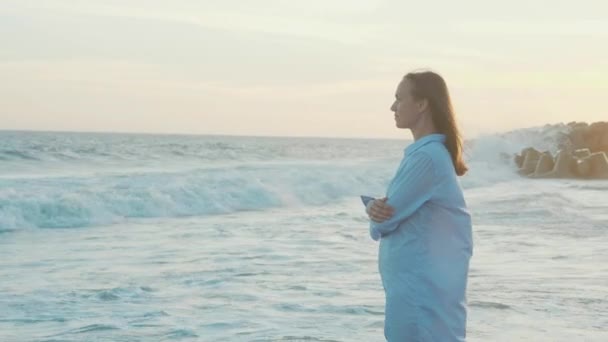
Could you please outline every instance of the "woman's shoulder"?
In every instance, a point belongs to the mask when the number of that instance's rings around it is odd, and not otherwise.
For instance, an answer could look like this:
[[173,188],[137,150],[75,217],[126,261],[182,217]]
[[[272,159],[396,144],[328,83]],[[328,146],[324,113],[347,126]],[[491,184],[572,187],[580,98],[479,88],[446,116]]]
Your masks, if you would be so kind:
[[450,159],[449,153],[446,147],[443,143],[437,142],[432,142],[420,147],[419,149],[412,154],[412,157],[424,158],[428,158],[439,161],[446,158]]
[[444,144],[440,143],[430,143],[423,146],[419,149],[413,153],[411,157],[418,160],[426,160],[432,164],[434,169],[453,168],[451,157],[447,149]]

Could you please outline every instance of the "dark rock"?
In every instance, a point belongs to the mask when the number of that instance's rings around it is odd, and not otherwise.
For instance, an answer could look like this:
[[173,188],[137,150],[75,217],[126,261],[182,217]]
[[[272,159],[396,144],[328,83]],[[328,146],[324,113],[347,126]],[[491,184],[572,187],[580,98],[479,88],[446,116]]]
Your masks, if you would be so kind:
[[537,162],[536,168],[534,172],[534,176],[538,177],[539,176],[547,173],[553,170],[555,165],[553,157],[550,152],[545,152],[540,155],[540,157],[538,163]]
[[591,165],[589,174],[590,178],[597,179],[608,179],[608,158],[604,152],[596,152],[589,157]]
[[574,151],[573,153],[574,157],[578,158],[580,159],[589,157],[591,154],[590,150],[586,148],[584,149],[579,149]]
[[523,150],[525,151],[525,155],[523,163],[521,168],[520,169],[520,173],[524,175],[529,175],[533,173],[536,169],[536,167],[539,161],[541,154],[540,152],[533,148],[529,148],[531,149]]
[[570,128],[568,133],[562,133],[555,142],[559,151],[554,159],[550,152],[540,152],[531,147],[523,149],[520,155],[516,155],[514,159],[520,174],[535,178],[574,178],[597,179],[608,179],[608,122],[595,122],[590,125],[584,122],[571,122],[566,125]]

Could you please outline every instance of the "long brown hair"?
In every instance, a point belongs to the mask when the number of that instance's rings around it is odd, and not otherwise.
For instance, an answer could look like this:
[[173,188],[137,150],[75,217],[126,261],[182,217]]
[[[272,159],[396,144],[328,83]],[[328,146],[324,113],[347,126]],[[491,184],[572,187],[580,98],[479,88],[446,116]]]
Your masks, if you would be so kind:
[[465,163],[463,157],[463,144],[461,135],[456,122],[455,115],[446,82],[440,75],[431,71],[410,72],[403,78],[408,80],[412,86],[412,96],[418,100],[426,99],[432,116],[432,120],[435,127],[440,133],[446,135],[446,147],[450,154],[457,175],[462,176],[467,172],[468,168]]

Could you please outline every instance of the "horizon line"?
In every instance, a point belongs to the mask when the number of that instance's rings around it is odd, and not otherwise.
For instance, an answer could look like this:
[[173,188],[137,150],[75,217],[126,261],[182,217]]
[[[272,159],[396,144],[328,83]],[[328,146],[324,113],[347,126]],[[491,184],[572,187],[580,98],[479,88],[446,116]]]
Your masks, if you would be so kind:
[[241,134],[208,133],[165,132],[152,132],[130,131],[93,131],[85,130],[81,131],[73,130],[48,130],[26,129],[6,129],[0,128],[0,132],[29,133],[55,133],[78,134],[104,134],[109,135],[113,134],[134,135],[151,135],[174,136],[190,136],[213,137],[251,138],[290,138],[313,139],[325,139],[348,140],[391,140],[395,141],[406,140],[411,140],[406,136],[402,138],[388,138],[364,136],[326,136],[304,135],[294,135],[290,136],[286,135],[272,135]]

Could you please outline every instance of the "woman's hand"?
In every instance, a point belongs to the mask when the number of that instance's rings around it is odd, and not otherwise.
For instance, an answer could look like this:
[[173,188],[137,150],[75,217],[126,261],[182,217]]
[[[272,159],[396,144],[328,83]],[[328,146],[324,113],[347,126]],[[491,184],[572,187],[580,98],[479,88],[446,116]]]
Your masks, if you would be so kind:
[[369,202],[366,211],[370,219],[375,222],[381,223],[389,219],[393,216],[394,210],[391,206],[385,202],[389,199],[385,197],[383,198],[374,200]]

